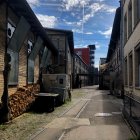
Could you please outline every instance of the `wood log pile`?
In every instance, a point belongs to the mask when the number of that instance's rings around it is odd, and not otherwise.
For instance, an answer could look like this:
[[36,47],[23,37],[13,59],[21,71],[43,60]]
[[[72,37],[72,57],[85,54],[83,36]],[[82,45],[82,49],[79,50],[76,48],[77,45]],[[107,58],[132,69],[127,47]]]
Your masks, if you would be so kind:
[[28,87],[22,87],[18,88],[17,92],[9,97],[9,103],[10,113],[11,119],[13,119],[18,116],[22,114],[27,111],[35,100],[35,96],[34,95],[38,93],[39,93],[40,87],[39,89],[39,85],[35,84],[37,85],[35,85]]

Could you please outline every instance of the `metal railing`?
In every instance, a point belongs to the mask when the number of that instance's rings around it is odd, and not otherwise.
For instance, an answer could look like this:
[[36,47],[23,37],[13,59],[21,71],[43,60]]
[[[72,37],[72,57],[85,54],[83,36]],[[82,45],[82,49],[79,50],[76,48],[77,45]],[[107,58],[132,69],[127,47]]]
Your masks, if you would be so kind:
[[140,102],[139,97],[136,96],[132,94],[132,92],[125,94],[124,97],[124,107],[123,112],[125,117],[133,128],[137,135],[138,134],[139,136],[140,132]]

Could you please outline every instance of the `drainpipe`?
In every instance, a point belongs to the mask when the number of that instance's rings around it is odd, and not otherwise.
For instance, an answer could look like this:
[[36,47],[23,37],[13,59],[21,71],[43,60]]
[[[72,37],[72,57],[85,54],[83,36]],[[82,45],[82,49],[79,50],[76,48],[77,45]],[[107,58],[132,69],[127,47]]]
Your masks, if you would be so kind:
[[122,79],[122,92],[121,90],[122,94],[122,98],[124,94],[124,50],[123,43],[124,45],[123,39],[124,41],[123,36],[123,1],[121,0],[120,1],[121,15],[120,28],[120,45],[121,59],[121,65]]

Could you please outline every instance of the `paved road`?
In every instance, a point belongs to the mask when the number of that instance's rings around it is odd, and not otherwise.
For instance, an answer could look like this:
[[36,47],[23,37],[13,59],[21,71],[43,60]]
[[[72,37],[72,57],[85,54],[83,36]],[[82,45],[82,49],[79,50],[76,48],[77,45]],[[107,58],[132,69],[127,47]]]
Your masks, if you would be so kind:
[[100,90],[98,90],[97,86],[92,86],[90,87],[86,87],[81,89],[81,92],[86,92],[86,96],[77,102],[73,107],[66,111],[62,115],[51,122],[51,123],[47,124],[44,130],[33,138],[31,139],[36,140],[126,140],[132,137],[132,134],[125,122],[122,116],[121,109],[122,111],[122,100],[110,95],[108,95],[108,91]]

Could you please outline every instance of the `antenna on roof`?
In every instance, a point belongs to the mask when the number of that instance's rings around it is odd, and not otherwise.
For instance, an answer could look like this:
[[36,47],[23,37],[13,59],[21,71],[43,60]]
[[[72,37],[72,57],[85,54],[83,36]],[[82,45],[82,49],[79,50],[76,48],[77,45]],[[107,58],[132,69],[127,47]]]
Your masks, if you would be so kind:
[[84,10],[85,6],[83,2],[83,13],[82,26],[82,44],[83,46],[83,41],[84,29],[84,18],[85,8]]

